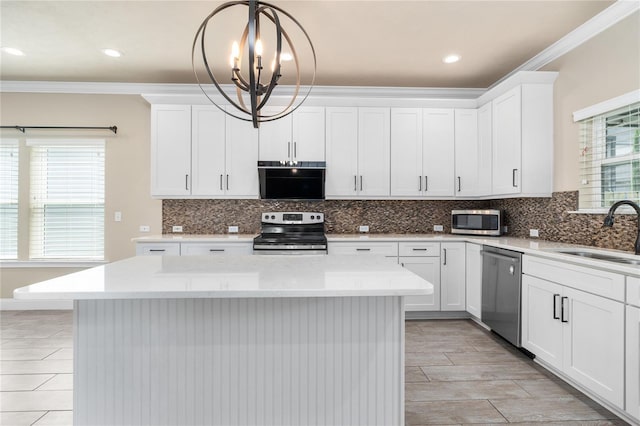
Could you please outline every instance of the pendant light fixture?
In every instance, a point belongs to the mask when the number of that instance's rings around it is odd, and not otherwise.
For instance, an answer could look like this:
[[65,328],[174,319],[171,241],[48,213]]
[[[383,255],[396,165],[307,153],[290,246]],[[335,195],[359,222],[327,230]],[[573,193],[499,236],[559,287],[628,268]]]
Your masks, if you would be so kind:
[[[200,25],[194,39],[192,47],[192,66],[198,85],[210,101],[224,112],[236,118],[252,122],[256,129],[261,122],[277,120],[291,113],[306,100],[315,81],[316,69],[316,57],[313,45],[306,31],[296,19],[281,8],[266,2],[252,0],[248,1],[231,1],[221,5],[208,15]],[[220,42],[229,34],[217,34],[222,26],[221,12],[228,12],[235,6],[248,7],[248,21],[242,31],[238,31],[239,41],[230,42],[229,60],[222,62]],[[295,31],[306,47],[307,60],[312,64],[312,69],[301,72],[300,52],[294,46],[292,38]],[[293,91],[287,90],[274,94],[282,77],[289,78]],[[278,99],[276,112],[264,113],[263,109],[271,97]],[[209,93],[211,86],[203,86],[203,81],[208,78],[213,84],[218,93]],[[220,103],[213,99],[220,94],[231,107],[226,108]],[[309,83],[302,85],[302,78],[310,79]],[[300,94],[301,87],[306,87],[304,95]],[[226,68],[220,66],[221,62],[227,64]]]

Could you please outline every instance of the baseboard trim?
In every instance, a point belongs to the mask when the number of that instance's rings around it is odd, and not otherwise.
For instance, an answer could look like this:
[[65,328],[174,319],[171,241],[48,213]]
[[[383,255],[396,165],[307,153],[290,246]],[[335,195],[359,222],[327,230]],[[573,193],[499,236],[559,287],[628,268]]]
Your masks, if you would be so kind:
[[438,319],[467,319],[471,317],[469,313],[465,311],[405,311],[405,320],[415,320]]
[[13,310],[73,310],[73,300],[27,300],[8,298],[2,298],[0,301],[0,311],[4,310],[8,311]]

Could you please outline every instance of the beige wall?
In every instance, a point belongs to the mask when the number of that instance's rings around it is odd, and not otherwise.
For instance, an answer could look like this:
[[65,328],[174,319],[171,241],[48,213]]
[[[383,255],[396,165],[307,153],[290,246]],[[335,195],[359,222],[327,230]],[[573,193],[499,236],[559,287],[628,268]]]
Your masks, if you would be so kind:
[[578,125],[573,122],[572,114],[576,111],[640,88],[640,12],[636,12],[580,46],[544,67],[544,71],[559,71],[559,76],[555,84],[554,99],[555,129],[554,170],[554,191],[579,190],[578,151]]
[[[28,94],[1,93],[0,102],[0,120],[3,125],[102,126],[117,125],[118,135],[109,137],[110,132],[90,133],[101,136],[107,136],[106,148],[105,227],[105,257],[109,262],[133,256],[136,250],[131,238],[141,235],[138,230],[140,225],[150,225],[152,234],[161,234],[161,201],[151,199],[149,187],[150,175],[149,135],[150,131],[150,106],[141,96],[103,95]],[[71,272],[76,269],[62,268],[3,268],[0,272],[1,298],[11,297],[13,289],[25,285]],[[19,237],[22,254],[27,255],[26,229],[21,227]],[[26,137],[17,131],[4,132],[3,137]],[[122,211],[122,221],[117,223],[113,220],[115,211]],[[22,205],[20,214],[28,216],[28,206]],[[26,189],[29,182],[21,182]],[[27,137],[36,133],[27,131]]]

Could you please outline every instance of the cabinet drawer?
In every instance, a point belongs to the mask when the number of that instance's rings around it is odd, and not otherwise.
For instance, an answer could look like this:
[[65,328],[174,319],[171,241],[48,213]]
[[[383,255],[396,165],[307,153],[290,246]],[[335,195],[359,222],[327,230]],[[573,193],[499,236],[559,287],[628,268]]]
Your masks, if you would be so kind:
[[330,242],[328,245],[328,254],[345,255],[362,255],[371,254],[398,257],[398,242],[368,242],[364,243],[356,242]]
[[627,277],[627,281],[626,300],[627,304],[628,304],[640,307],[640,278],[634,277]]
[[246,254],[252,254],[252,243],[246,243],[181,243],[181,255],[216,255],[233,254],[237,255]]
[[180,243],[136,243],[136,255],[176,255],[180,255]]
[[440,256],[440,243],[420,242],[399,242],[399,256],[422,256],[435,257]]
[[625,297],[625,278],[623,275],[597,269],[526,255],[523,258],[523,273],[527,275],[534,276],[553,282],[587,292],[623,302]]

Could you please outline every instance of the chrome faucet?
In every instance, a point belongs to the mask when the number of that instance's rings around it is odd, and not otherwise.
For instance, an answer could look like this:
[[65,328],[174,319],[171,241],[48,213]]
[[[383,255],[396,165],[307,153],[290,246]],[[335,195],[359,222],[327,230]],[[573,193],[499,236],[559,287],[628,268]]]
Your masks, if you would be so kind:
[[629,200],[622,200],[613,204],[604,220],[603,226],[612,227],[614,223],[614,213],[616,209],[622,205],[628,205],[632,207],[636,212],[638,216],[638,234],[635,243],[635,254],[638,255],[640,254],[640,206],[634,202]]

